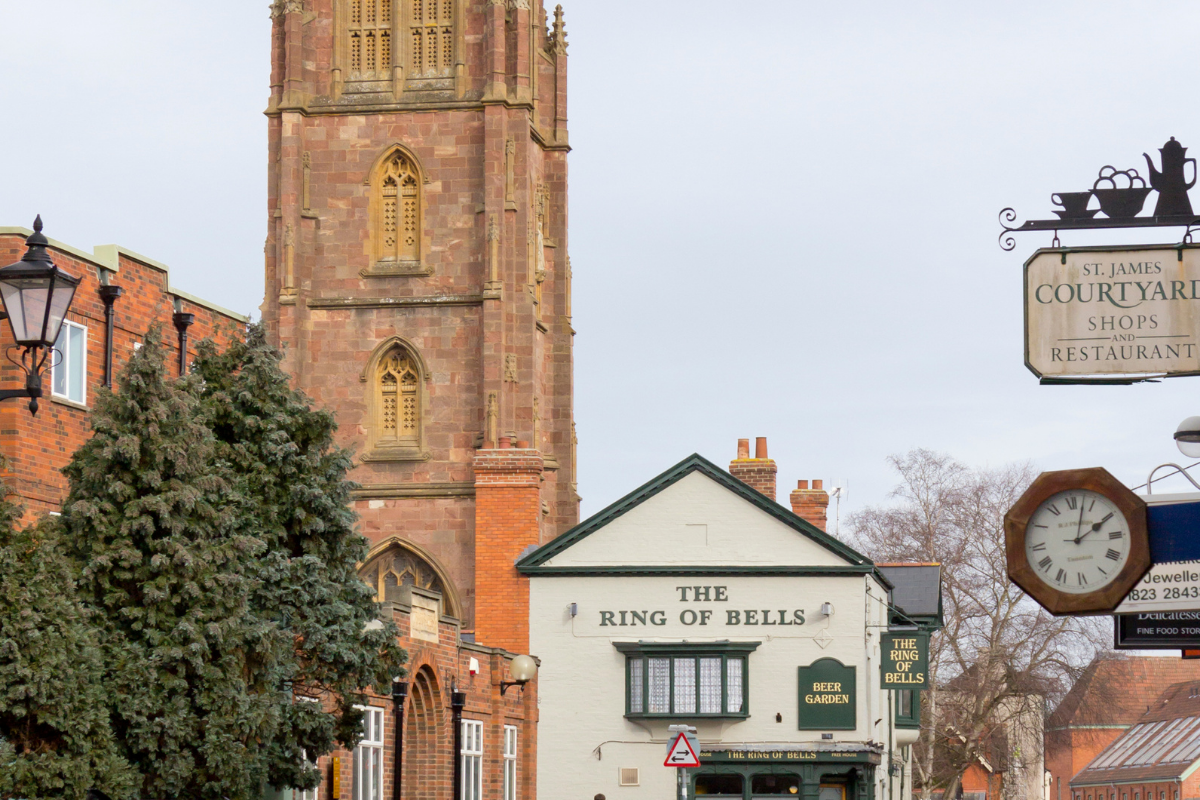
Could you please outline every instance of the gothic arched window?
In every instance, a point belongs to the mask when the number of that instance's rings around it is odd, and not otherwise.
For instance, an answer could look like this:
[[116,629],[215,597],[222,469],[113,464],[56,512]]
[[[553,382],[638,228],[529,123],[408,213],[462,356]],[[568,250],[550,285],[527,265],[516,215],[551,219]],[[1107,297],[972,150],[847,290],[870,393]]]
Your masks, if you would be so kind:
[[336,34],[334,44],[334,95],[338,96],[344,91],[359,93],[391,92],[395,101],[400,101],[404,92],[455,89],[459,87],[459,52],[463,46],[460,28],[458,0],[335,0]]
[[408,79],[453,77],[455,61],[455,27],[454,0],[411,0],[411,9],[408,21],[409,32]]
[[425,270],[421,266],[422,255],[423,201],[423,177],[412,154],[396,144],[377,162],[366,182],[370,185],[371,264],[365,275],[424,274]]
[[379,395],[379,415],[378,424],[379,434],[376,442],[378,446],[405,445],[417,446],[419,442],[420,409],[419,394],[419,375],[411,357],[401,349],[395,348],[381,360],[377,368],[377,384]]
[[391,77],[392,57],[392,40],[393,0],[347,0],[347,40],[350,80],[386,79]]
[[367,412],[364,419],[367,447],[361,458],[365,461],[427,460],[429,455],[424,449],[424,428],[426,367],[417,352],[410,343],[397,336],[387,340],[377,346],[360,378],[365,383]]

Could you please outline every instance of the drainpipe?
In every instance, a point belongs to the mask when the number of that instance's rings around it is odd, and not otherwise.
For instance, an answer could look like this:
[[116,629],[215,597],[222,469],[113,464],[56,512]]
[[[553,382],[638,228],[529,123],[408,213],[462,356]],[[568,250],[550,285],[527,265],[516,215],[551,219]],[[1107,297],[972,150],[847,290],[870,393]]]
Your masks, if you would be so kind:
[[401,784],[402,768],[404,703],[408,694],[408,683],[396,679],[393,683],[393,700],[396,719],[394,741],[394,757],[393,800],[401,800]]
[[107,284],[107,271],[104,271],[103,276],[104,283],[99,287],[99,295],[104,305],[106,335],[104,363],[104,386],[112,388],[113,360],[114,322],[115,318],[114,303],[123,293],[123,289],[119,286]]
[[462,715],[466,700],[466,693],[452,690],[451,696],[452,722],[454,726],[454,768],[453,793],[452,800],[459,800],[462,795]]
[[174,324],[178,332],[179,360],[179,372],[180,376],[186,375],[187,366],[187,329],[195,322],[195,314],[182,312],[182,301],[176,297],[175,304],[175,312],[173,316]]

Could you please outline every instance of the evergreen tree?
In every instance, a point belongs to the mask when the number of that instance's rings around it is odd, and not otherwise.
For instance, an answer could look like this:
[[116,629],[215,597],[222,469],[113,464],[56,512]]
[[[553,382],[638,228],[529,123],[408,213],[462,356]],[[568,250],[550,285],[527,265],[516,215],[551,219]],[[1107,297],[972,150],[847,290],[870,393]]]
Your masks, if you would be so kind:
[[98,640],[88,612],[77,600],[73,570],[61,548],[57,527],[50,518],[35,526],[18,529],[20,510],[9,500],[7,486],[0,486],[0,798],[72,798],[80,800],[94,787],[117,799],[132,792],[135,775],[118,751],[110,729]]
[[240,514],[253,501],[235,495],[239,487],[216,456],[216,442],[201,413],[198,380],[168,378],[158,328],[153,328],[122,372],[117,393],[100,392],[92,416],[93,436],[75,455],[65,471],[71,484],[61,520],[80,571],[80,596],[97,614],[105,665],[104,686],[113,731],[127,758],[140,772],[140,796],[158,798],[257,797],[263,781],[263,743],[274,736],[288,692],[277,678],[292,646],[285,633],[252,612],[250,604],[265,543]]
[[276,786],[313,787],[320,778],[314,767],[300,758],[302,750],[310,759],[330,751],[335,740],[351,748],[361,735],[361,714],[352,708],[366,686],[387,693],[393,676],[401,675],[405,655],[396,644],[395,624],[365,628],[379,614],[373,591],[362,582],[356,569],[367,553],[366,540],[355,531],[356,516],[350,507],[350,493],[356,486],[345,477],[352,465],[350,453],[334,444],[335,421],[328,411],[313,409],[308,397],[293,389],[280,366],[281,354],[267,343],[264,326],[251,326],[246,339],[220,353],[210,341],[200,344],[194,370],[202,381],[203,415],[215,437],[217,457],[232,473],[237,495],[248,503],[242,514],[254,536],[266,544],[249,604],[265,623],[278,626],[295,645],[288,663],[281,666],[280,676],[300,694],[330,701],[322,705],[294,702],[279,709],[282,722],[269,748],[269,782]]

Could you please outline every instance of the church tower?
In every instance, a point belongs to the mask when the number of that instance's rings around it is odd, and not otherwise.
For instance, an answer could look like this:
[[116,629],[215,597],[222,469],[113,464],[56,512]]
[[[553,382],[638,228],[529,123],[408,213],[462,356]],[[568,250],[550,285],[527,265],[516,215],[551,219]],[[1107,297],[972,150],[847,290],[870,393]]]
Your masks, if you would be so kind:
[[274,0],[269,124],[269,197],[264,318],[298,387],[336,415],[342,444],[354,448],[357,511],[373,552],[363,572],[384,600],[389,590],[408,585],[442,592],[443,613],[458,617],[479,643],[527,652],[527,587],[512,565],[522,553],[577,523],[567,211],[566,42],[561,6],[549,11],[538,0]]

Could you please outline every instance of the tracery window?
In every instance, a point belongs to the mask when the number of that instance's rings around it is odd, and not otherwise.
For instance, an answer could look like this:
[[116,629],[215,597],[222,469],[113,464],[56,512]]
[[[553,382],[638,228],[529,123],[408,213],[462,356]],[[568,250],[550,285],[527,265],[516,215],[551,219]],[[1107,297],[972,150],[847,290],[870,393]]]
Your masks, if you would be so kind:
[[356,80],[389,78],[392,64],[392,34],[393,0],[348,0],[347,17],[348,55],[351,78]]
[[419,386],[419,374],[410,355],[399,349],[393,349],[388,355],[381,359],[377,368],[377,385],[379,394],[378,419],[379,435],[375,443],[379,446],[400,445],[416,446],[419,442],[420,409]]
[[377,217],[375,221],[375,260],[386,262],[416,262],[420,260],[421,192],[421,179],[416,165],[403,151],[398,149],[387,157],[380,167],[373,183],[377,196]]
[[454,72],[454,0],[408,0],[411,5],[409,24],[409,38],[408,78],[450,77]]

